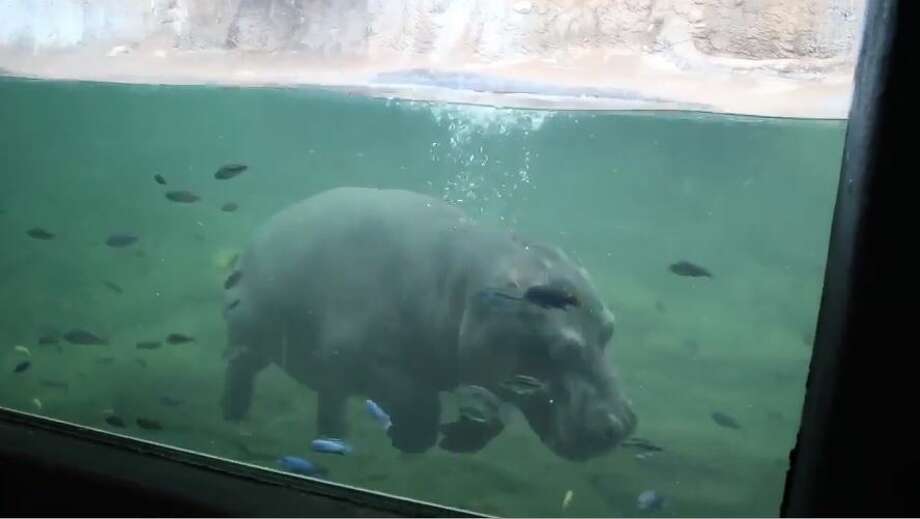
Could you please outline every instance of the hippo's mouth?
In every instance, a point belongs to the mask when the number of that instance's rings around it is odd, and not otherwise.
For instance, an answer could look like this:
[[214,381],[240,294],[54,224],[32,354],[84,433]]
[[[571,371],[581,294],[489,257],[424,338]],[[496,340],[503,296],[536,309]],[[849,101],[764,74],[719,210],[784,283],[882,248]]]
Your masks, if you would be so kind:
[[554,390],[514,399],[514,403],[520,408],[532,429],[546,446],[560,457],[573,461],[584,461],[601,455],[611,450],[621,443],[634,431],[636,424],[636,416],[625,402],[616,406],[588,398],[583,394]]

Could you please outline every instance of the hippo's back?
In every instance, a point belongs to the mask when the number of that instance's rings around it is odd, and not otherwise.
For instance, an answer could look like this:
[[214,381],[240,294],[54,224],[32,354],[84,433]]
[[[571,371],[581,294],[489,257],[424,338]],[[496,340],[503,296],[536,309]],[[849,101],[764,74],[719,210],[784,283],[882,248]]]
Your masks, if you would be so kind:
[[[311,197],[279,212],[258,230],[239,262],[240,282],[227,293],[227,302],[240,301],[227,315],[233,343],[235,336],[257,333],[262,341],[297,339],[314,343],[328,342],[346,334],[357,334],[399,325],[405,318],[407,304],[422,310],[436,305],[438,282],[444,278],[445,250],[451,234],[471,225],[461,211],[438,200],[408,191],[361,188],[338,188]],[[363,341],[367,337],[349,337],[353,341]]]

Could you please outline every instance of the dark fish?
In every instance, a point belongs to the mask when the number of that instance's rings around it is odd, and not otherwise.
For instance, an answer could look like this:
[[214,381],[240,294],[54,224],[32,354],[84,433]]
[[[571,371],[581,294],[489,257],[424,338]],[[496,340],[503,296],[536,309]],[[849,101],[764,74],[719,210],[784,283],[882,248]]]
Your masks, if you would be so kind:
[[228,164],[221,167],[219,169],[214,175],[214,179],[229,179],[235,177],[243,172],[248,169],[248,166],[244,164],[232,163],[234,164]]
[[633,448],[647,452],[660,452],[664,450],[663,448],[643,438],[637,437],[632,437],[622,442],[621,446],[628,448]]
[[136,343],[136,348],[139,349],[150,350],[159,348],[163,344],[159,341],[142,341]]
[[238,204],[233,202],[229,202],[222,205],[220,209],[225,212],[233,212],[237,210],[239,206],[238,205]]
[[125,247],[130,245],[138,241],[139,237],[129,233],[118,233],[110,235],[104,243],[108,246],[116,248]]
[[27,233],[31,238],[42,240],[50,240],[54,238],[55,234],[48,231],[42,228],[33,228],[27,231]]
[[711,273],[705,268],[687,261],[680,261],[670,265],[669,270],[676,275],[688,277],[713,277]]
[[141,368],[146,368],[148,364],[147,364],[146,360],[145,360],[141,358],[136,358],[135,360]]
[[73,329],[64,334],[63,337],[68,343],[79,345],[107,345],[108,341],[90,332],[79,329]]
[[53,335],[45,335],[38,338],[38,344],[43,345],[49,345],[58,344],[60,340],[59,336]]
[[115,357],[109,356],[105,357],[101,357],[96,359],[98,364],[107,365],[114,363],[115,359]]
[[523,297],[528,301],[544,308],[557,308],[564,309],[568,306],[578,306],[579,302],[575,295],[563,289],[547,286],[539,285],[528,288]]
[[170,191],[165,194],[166,198],[172,201],[182,203],[192,203],[196,202],[200,200],[199,196],[189,191],[183,190],[177,191]]
[[170,344],[179,344],[191,342],[194,342],[194,338],[183,334],[177,333],[172,333],[167,336],[166,341]]
[[150,430],[162,430],[163,428],[162,424],[156,420],[141,418],[137,418],[136,421],[137,425],[143,429]]
[[741,427],[739,423],[732,417],[719,411],[716,411],[711,414],[711,416],[715,423],[723,427],[733,429],[740,429]]
[[29,361],[23,361],[18,364],[15,367],[13,371],[15,373],[21,373],[25,371],[31,367],[31,362]]
[[114,427],[125,428],[126,424],[123,419],[116,415],[110,415],[105,418],[105,422]]
[[61,389],[65,390],[69,388],[69,384],[65,382],[61,381],[54,380],[48,379],[42,379],[40,382],[42,386],[57,389]]
[[167,396],[162,396],[160,399],[160,403],[165,406],[174,407],[181,405],[183,401],[178,399]]
[[233,309],[239,305],[240,301],[238,298],[230,303],[226,306],[226,310],[228,311]]
[[233,287],[239,282],[242,277],[242,271],[235,271],[231,273],[225,281],[223,286],[227,291]]
[[124,292],[122,288],[117,284],[111,281],[105,280],[104,279],[103,284],[113,292],[118,294],[122,294]]
[[155,182],[160,185],[166,185],[167,183],[165,179],[162,175],[158,174],[155,174],[153,178],[154,178]]

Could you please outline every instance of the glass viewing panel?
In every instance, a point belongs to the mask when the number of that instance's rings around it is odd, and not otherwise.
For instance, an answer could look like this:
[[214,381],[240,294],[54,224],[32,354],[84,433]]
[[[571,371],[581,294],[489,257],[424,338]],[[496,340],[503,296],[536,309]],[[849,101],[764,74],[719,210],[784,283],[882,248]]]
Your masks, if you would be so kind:
[[[534,74],[507,66],[504,83],[478,72],[430,72],[414,66],[397,69],[383,85],[307,87],[300,77],[249,86],[246,71],[285,70],[302,51],[322,54],[317,77],[327,78],[336,53],[319,44],[271,54],[245,48],[240,20],[267,3],[269,20],[279,20],[278,9],[321,9],[301,2],[241,2],[237,13],[210,12],[237,39],[219,42],[223,58],[214,57],[195,29],[195,9],[182,2],[152,2],[147,17],[181,17],[175,47],[151,48],[158,33],[98,49],[98,27],[56,33],[53,47],[36,20],[66,25],[79,5],[61,2],[53,18],[15,1],[0,9],[0,68],[0,180],[0,405],[222,457],[489,514],[544,516],[760,516],[777,514],[799,416],[816,320],[844,135],[848,83],[834,91],[834,78],[852,76],[852,61],[807,75],[795,66],[832,57],[731,56],[736,34],[730,25],[695,46],[727,83],[723,106],[686,97],[673,103],[598,90],[573,86],[591,70],[580,53],[543,52],[559,62]],[[551,16],[544,2],[499,2],[507,19]],[[206,61],[242,57],[254,65],[228,64],[218,86],[208,85]],[[702,63],[683,63],[690,90],[720,88],[702,80]],[[131,20],[131,8],[101,1],[95,16]],[[361,15],[342,7],[336,19],[367,15],[388,24],[386,1]],[[704,2],[707,21],[730,19],[717,2]],[[654,79],[654,61],[667,51],[637,52]],[[459,9],[456,4],[434,2],[438,21]],[[825,13],[850,21],[862,8]],[[356,73],[355,58],[342,58],[344,76]],[[99,55],[80,69],[75,60],[92,51]],[[437,42],[444,43],[446,28],[436,25]],[[781,106],[781,90],[798,92]],[[855,55],[852,33],[844,57]],[[300,27],[301,44],[314,33]]]

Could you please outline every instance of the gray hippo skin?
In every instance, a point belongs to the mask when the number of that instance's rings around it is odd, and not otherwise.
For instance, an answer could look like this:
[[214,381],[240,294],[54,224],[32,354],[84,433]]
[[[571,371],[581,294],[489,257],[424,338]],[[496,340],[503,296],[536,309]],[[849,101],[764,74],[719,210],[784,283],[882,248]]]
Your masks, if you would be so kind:
[[[229,346],[223,410],[228,421],[244,418],[252,398],[254,377],[271,362],[318,393],[317,434],[338,437],[346,436],[345,405],[349,396],[358,395],[375,400],[393,419],[388,433],[394,446],[405,452],[423,452],[439,442],[442,448],[459,452],[477,451],[501,431],[504,425],[464,419],[442,426],[439,392],[475,384],[518,406],[543,443],[563,458],[581,461],[608,451],[635,430],[636,418],[627,399],[620,392],[605,353],[613,333],[613,316],[599,299],[586,273],[556,248],[523,241],[507,231],[478,226],[457,208],[442,201],[406,191],[340,187],[309,198],[278,213],[258,232],[238,263],[238,282],[225,291]],[[507,390],[504,382],[516,375],[528,375],[545,383],[545,389],[524,397]]]

